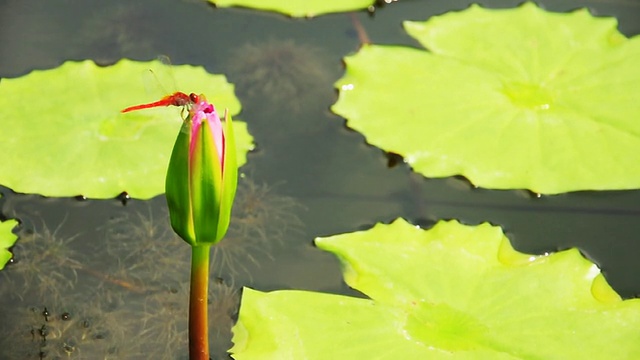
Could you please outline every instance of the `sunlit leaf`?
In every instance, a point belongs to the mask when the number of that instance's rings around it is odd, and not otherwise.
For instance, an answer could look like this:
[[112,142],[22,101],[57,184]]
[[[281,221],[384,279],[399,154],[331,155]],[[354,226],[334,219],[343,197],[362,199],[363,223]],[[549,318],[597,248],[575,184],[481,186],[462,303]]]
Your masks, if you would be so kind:
[[8,220],[0,223],[0,270],[2,270],[6,264],[11,258],[12,254],[8,249],[12,247],[18,238],[12,231],[13,229],[18,223],[16,220]]
[[346,58],[347,72],[337,84],[341,95],[332,110],[348,119],[348,126],[363,133],[371,144],[400,155],[418,172],[428,177],[462,175],[478,186],[497,189],[525,188],[535,192],[551,194],[578,190],[631,189],[640,187],[640,64],[640,37],[627,39],[617,31],[615,18],[594,18],[585,9],[566,14],[548,13],[529,2],[518,8],[506,10],[487,10],[475,5],[464,11],[433,17],[425,22],[404,22],[405,30],[430,51],[407,47],[371,45]]
[[[118,111],[128,106],[154,101],[163,96],[162,87],[178,83],[184,92],[204,93],[218,109],[228,108],[233,115],[240,111],[240,104],[233,92],[233,86],[227,82],[224,76],[208,74],[202,67],[183,65],[166,70],[162,62],[138,62],[123,59],[113,66],[101,67],[90,61],[68,62],[55,69],[33,72],[20,78],[0,80],[0,126],[3,136],[0,146],[3,160],[0,164],[0,184],[7,186],[17,192],[42,194],[48,196],[69,196],[82,195],[92,198],[112,198],[125,191],[132,197],[146,199],[164,192],[165,173],[172,147],[181,125],[181,109],[176,107],[149,109],[123,114]],[[253,145],[245,123],[235,121],[239,166],[246,162],[246,153]]]
[[235,359],[557,359],[636,359],[640,351],[640,299],[622,300],[607,284],[596,265],[583,258],[576,248],[545,256],[527,255],[514,250],[500,228],[486,223],[476,226],[466,226],[454,221],[442,221],[425,231],[399,219],[389,225],[379,224],[370,230],[316,239],[316,245],[337,255],[342,263],[345,281],[372,299],[366,299],[301,291],[281,291],[265,292],[244,288],[238,323],[234,328],[234,346],[230,351]]
[[375,0],[207,0],[219,7],[224,7],[237,6],[278,12],[295,17],[311,17],[328,13],[343,12],[364,9],[374,4]]

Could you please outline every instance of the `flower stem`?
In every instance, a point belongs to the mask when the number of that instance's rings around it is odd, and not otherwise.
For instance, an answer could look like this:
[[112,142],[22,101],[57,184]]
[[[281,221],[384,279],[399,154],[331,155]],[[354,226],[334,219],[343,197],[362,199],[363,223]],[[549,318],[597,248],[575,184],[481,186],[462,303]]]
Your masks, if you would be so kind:
[[208,285],[209,265],[210,245],[192,245],[192,261],[190,291],[189,320],[189,360],[209,360],[208,329]]

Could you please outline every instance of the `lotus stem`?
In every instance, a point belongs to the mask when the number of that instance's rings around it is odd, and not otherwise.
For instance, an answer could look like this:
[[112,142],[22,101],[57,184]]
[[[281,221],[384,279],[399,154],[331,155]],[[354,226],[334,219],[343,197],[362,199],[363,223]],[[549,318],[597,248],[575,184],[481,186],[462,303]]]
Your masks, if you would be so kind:
[[208,327],[208,287],[209,267],[210,245],[192,245],[192,261],[190,291],[189,320],[189,360],[209,360]]
[[360,42],[360,46],[367,44],[371,44],[371,41],[364,27],[357,16],[354,12],[349,13],[349,14],[352,24]]

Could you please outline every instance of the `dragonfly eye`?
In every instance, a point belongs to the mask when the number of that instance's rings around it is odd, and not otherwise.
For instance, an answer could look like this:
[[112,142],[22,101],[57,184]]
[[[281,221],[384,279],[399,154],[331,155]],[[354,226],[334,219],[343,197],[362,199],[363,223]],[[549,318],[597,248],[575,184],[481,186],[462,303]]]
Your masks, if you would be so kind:
[[189,96],[191,102],[196,103],[200,102],[199,101],[199,96],[194,93],[191,93]]

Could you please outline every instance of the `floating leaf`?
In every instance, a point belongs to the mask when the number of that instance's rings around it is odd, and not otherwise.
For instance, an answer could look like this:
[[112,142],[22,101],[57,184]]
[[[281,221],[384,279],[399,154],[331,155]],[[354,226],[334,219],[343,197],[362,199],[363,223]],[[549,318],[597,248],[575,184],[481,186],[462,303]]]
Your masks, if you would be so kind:
[[[0,80],[0,127],[5,135],[0,144],[0,153],[5,154],[0,166],[0,183],[18,192],[41,194],[47,196],[69,196],[82,195],[93,198],[112,198],[125,191],[132,197],[146,199],[164,192],[165,173],[172,147],[181,125],[180,108],[158,108],[122,114],[118,111],[128,106],[157,100],[165,94],[152,94],[148,89],[163,84],[172,84],[174,80],[156,77],[163,75],[173,75],[186,92],[204,93],[220,109],[229,108],[231,115],[239,113],[240,105],[233,92],[233,86],[227,82],[224,76],[208,74],[203,68],[188,65],[172,66],[170,70],[162,69],[165,65],[158,61],[140,62],[122,60],[113,66],[99,67],[90,61],[68,62],[56,69],[32,72],[24,77]],[[246,153],[253,145],[245,123],[235,121],[239,165],[246,163]],[[155,78],[148,69],[154,69]]]
[[476,226],[466,226],[454,221],[442,221],[427,232],[399,219],[389,225],[379,224],[370,230],[316,239],[316,246],[336,254],[342,262],[345,281],[352,287],[369,296],[372,300],[302,291],[275,291],[266,293],[244,288],[238,323],[234,328],[234,346],[230,351],[235,359],[543,359],[636,359],[640,351],[640,299],[622,300],[608,285],[597,267],[581,256],[577,248],[545,256],[531,256],[514,250],[500,228],[486,223]]
[[14,227],[18,224],[18,220],[8,220],[0,223],[0,270],[2,270],[6,264],[12,257],[12,253],[8,249],[12,247],[18,238],[12,231]]
[[374,3],[374,0],[281,0],[207,0],[219,7],[224,7],[237,6],[278,12],[295,17],[312,17],[323,14],[330,13],[352,11],[366,8]]
[[348,119],[348,126],[365,134],[368,142],[387,151],[399,154],[418,172],[428,177],[462,175],[478,186],[497,189],[527,188],[537,193],[552,194],[576,190],[631,189],[640,187],[640,112],[640,37],[627,39],[617,31],[615,18],[593,18],[586,9],[564,14],[547,13],[529,2],[518,8],[506,10],[487,10],[475,5],[464,11],[434,17],[425,22],[404,22],[405,30],[430,51],[398,46],[365,46],[356,54],[346,58],[347,74],[336,85],[340,90],[339,99],[332,110]]

